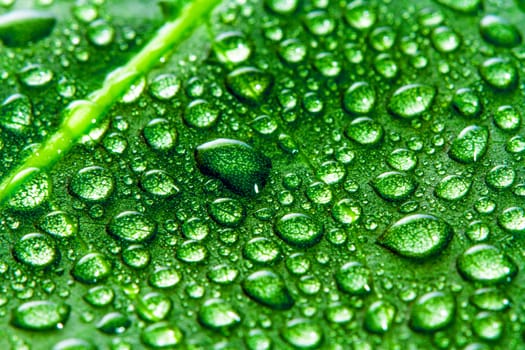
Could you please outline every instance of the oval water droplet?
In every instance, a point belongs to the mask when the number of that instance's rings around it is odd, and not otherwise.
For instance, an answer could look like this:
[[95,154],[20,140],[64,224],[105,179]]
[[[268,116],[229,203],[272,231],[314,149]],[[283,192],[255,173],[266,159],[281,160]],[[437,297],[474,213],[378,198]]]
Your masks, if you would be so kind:
[[286,342],[296,349],[316,349],[320,347],[323,341],[323,332],[321,328],[318,324],[308,320],[299,318],[288,322],[282,332],[282,336]]
[[372,146],[377,145],[383,140],[384,130],[381,124],[368,117],[360,117],[352,121],[345,131],[346,135],[352,140],[361,145],[366,146]]
[[335,273],[335,278],[338,288],[345,292],[352,295],[364,295],[370,293],[372,289],[372,271],[358,262],[348,262],[341,266]]
[[436,90],[433,86],[421,84],[410,84],[402,87],[395,91],[388,103],[388,108],[391,113],[399,117],[406,119],[411,119],[421,115],[429,110],[436,94]]
[[358,82],[351,85],[345,92],[343,96],[343,106],[348,112],[358,114],[366,114],[370,112],[373,108],[375,104],[376,100],[376,94],[375,90],[371,85],[366,82]]
[[408,199],[415,191],[417,187],[417,184],[413,178],[405,174],[398,172],[386,172],[377,176],[376,178],[372,180],[371,184],[380,197],[389,201],[399,201]]
[[517,27],[502,17],[494,15],[486,15],[480,20],[479,28],[481,35],[485,41],[499,47],[508,47],[508,48],[516,46],[521,43],[522,37]]
[[4,100],[0,108],[0,125],[7,130],[16,134],[23,134],[30,127],[33,120],[33,109],[31,101],[26,95],[18,94],[13,94]]
[[299,213],[290,213],[292,214],[287,214],[277,220],[275,227],[275,231],[279,237],[292,246],[301,247],[310,247],[316,244],[321,240],[323,232],[323,228],[321,224],[308,215]]
[[258,104],[262,103],[271,90],[273,83],[273,76],[268,73],[253,67],[241,67],[231,72],[226,79],[226,85],[233,95],[234,95],[241,100],[249,103]]
[[510,61],[502,58],[496,57],[487,60],[483,62],[479,69],[480,74],[484,81],[491,87],[497,90],[505,91],[508,90],[513,90],[517,86],[519,78],[519,74],[515,65]]
[[213,330],[225,331],[235,326],[241,322],[241,317],[237,310],[234,309],[230,304],[223,300],[219,299],[209,299],[203,304],[198,313],[198,320],[203,326]]
[[54,263],[57,259],[59,255],[55,242],[49,237],[39,233],[31,233],[25,235],[16,242],[13,250],[13,254],[18,261],[31,267],[40,268],[48,266]]
[[461,131],[453,142],[449,151],[449,156],[453,159],[461,163],[467,164],[477,162],[485,155],[488,145],[489,132],[487,128],[480,126],[473,125],[465,128]]
[[282,278],[271,270],[260,270],[250,274],[243,282],[242,286],[245,293],[256,302],[275,310],[288,310],[294,305],[294,301],[291,296]]
[[44,301],[35,301],[25,302],[13,310],[11,322],[15,327],[30,331],[41,331],[61,329],[63,328],[66,321],[68,320],[71,309],[69,305],[46,300]]
[[219,111],[211,105],[208,101],[202,99],[198,99],[191,102],[187,107],[184,113],[183,117],[185,122],[190,126],[199,129],[204,129],[212,127],[217,121],[219,117]]
[[515,207],[510,207],[506,209],[499,215],[497,220],[499,225],[508,232],[513,233],[518,233],[520,234],[525,232],[525,208],[517,206]]
[[141,213],[133,211],[124,211],[113,217],[108,226],[108,232],[117,239],[127,242],[137,243],[149,240],[155,235],[156,229],[156,224]]
[[441,292],[431,292],[420,297],[413,306],[410,317],[410,326],[415,330],[421,332],[435,332],[445,328],[453,322],[456,311],[456,303],[454,297],[449,294]]
[[91,166],[82,169],[75,173],[71,180],[70,187],[72,194],[86,201],[95,202],[103,201],[108,199],[114,190],[115,182],[113,175],[105,168],[98,166]]
[[49,36],[53,30],[56,23],[56,18],[50,13],[37,10],[26,9],[22,10],[13,10],[1,15],[0,18],[0,39],[6,47],[16,47],[29,46],[30,43],[39,41]]
[[79,281],[83,283],[90,284],[94,284],[104,280],[109,277],[112,271],[112,267],[110,262],[103,255],[99,253],[90,253],[81,257],[75,264],[71,272],[74,278]]
[[463,277],[468,280],[478,282],[489,284],[496,284],[510,281],[514,278],[518,271],[518,267],[513,260],[509,258],[506,254],[494,246],[483,244],[479,244],[468,249],[457,258],[457,266],[458,270]]
[[465,197],[469,190],[471,186],[471,182],[461,176],[455,175],[450,175],[443,178],[438,184],[435,189],[435,195],[440,198],[446,200],[452,201],[459,200]]

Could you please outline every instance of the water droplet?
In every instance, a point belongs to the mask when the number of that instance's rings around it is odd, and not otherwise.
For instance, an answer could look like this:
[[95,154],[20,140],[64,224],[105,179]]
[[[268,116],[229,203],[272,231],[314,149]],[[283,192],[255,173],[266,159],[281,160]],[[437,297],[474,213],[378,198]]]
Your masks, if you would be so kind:
[[108,305],[112,303],[115,297],[115,294],[112,288],[107,286],[97,286],[90,289],[83,297],[86,302],[95,307],[103,307]]
[[336,303],[332,305],[327,308],[326,312],[326,316],[328,320],[332,323],[339,324],[346,324],[351,321],[355,316],[354,312],[351,308],[341,304]]
[[417,187],[417,183],[408,175],[398,172],[386,172],[377,176],[371,183],[372,186],[378,194],[381,197],[386,200],[393,201],[399,201],[408,199],[415,191]]
[[78,232],[78,219],[62,211],[55,211],[45,215],[39,220],[37,224],[38,228],[46,233],[59,238],[66,238],[75,236]]
[[477,162],[485,155],[488,144],[489,133],[487,128],[479,126],[474,125],[464,128],[453,142],[449,151],[449,156],[456,161],[466,164]]
[[39,233],[31,233],[25,235],[16,242],[13,251],[15,258],[19,261],[31,267],[39,268],[48,266],[54,263],[57,259],[59,254],[54,241],[49,237]]
[[250,331],[246,338],[246,345],[249,350],[269,350],[273,349],[273,345],[272,340],[269,336],[265,335],[262,331],[256,329]]
[[289,244],[296,247],[310,247],[316,244],[321,240],[323,232],[323,228],[321,224],[308,215],[299,213],[290,213],[292,214],[287,214],[277,220],[275,227],[275,231],[279,237]]
[[246,216],[246,210],[242,204],[237,200],[229,198],[219,198],[211,203],[209,206],[209,213],[213,220],[222,225],[228,227],[237,227],[241,225],[244,221]]
[[299,40],[295,39],[288,39],[279,44],[279,54],[282,59],[286,62],[290,64],[296,64],[302,62],[306,58],[307,54],[307,46]]
[[220,114],[218,110],[212,106],[208,101],[202,99],[198,99],[191,102],[187,107],[184,113],[183,117],[185,122],[190,126],[199,129],[204,129],[212,127],[218,119]]
[[450,175],[443,178],[438,184],[435,189],[435,195],[440,198],[446,200],[452,201],[459,200],[465,197],[469,190],[471,186],[471,182],[461,176],[455,175]]
[[323,340],[323,334],[322,330],[318,324],[301,318],[289,321],[282,332],[283,339],[296,349],[314,349],[319,348]]
[[420,297],[416,302],[412,308],[410,319],[410,326],[415,330],[421,332],[434,332],[445,328],[453,322],[456,311],[456,303],[454,297],[448,293],[438,292],[431,292]]
[[329,185],[340,183],[344,178],[346,174],[345,168],[339,163],[335,161],[328,161],[323,163],[317,171],[317,177],[326,184]]
[[421,115],[428,111],[436,94],[436,90],[433,86],[420,84],[412,84],[403,86],[394,92],[388,103],[388,108],[390,112],[399,117],[407,119],[411,119]]
[[19,76],[22,83],[28,87],[43,87],[50,83],[54,76],[53,71],[46,67],[37,64],[33,64],[25,67],[20,71]]
[[281,277],[275,273],[269,270],[260,270],[250,274],[243,282],[242,286],[245,293],[256,302],[275,310],[288,310],[294,305],[294,301],[291,296]]
[[483,244],[479,244],[468,249],[458,257],[457,264],[457,268],[461,275],[467,280],[489,284],[497,284],[503,282],[512,280],[518,271],[517,265],[504,253],[494,246]]
[[111,335],[121,334],[125,332],[131,325],[131,320],[125,315],[119,312],[110,312],[102,317],[100,321],[96,324],[96,328],[100,331],[106,334]]
[[354,28],[360,30],[365,30],[370,28],[376,23],[377,17],[376,9],[372,7],[369,3],[365,1],[357,0],[349,3],[346,7],[345,11],[344,16],[348,24]]
[[513,154],[521,154],[525,152],[525,137],[521,135],[516,135],[508,140],[505,146],[506,151]]
[[388,155],[387,160],[388,165],[396,170],[401,171],[409,171],[414,169],[417,164],[418,159],[416,154],[412,150],[399,148],[393,151]]
[[459,36],[455,31],[448,27],[444,26],[441,26],[434,29],[431,34],[431,39],[434,46],[439,52],[447,53],[455,51],[461,44],[461,40]]
[[335,279],[339,288],[343,291],[352,295],[364,295],[370,293],[372,289],[372,274],[370,270],[359,262],[348,262],[341,266],[335,273]]
[[365,314],[364,327],[370,332],[380,334],[386,333],[391,327],[394,321],[396,314],[396,309],[394,305],[387,301],[381,300],[377,301],[370,305]]
[[484,40],[496,46],[503,47],[513,47],[519,45],[522,39],[519,30],[514,25],[503,18],[495,15],[486,15],[481,19],[479,27],[480,32]]
[[206,247],[202,245],[199,241],[190,240],[183,243],[178,249],[176,253],[177,258],[182,261],[188,263],[198,263],[204,261],[208,256],[208,251]]
[[343,199],[334,204],[332,211],[332,215],[337,222],[344,225],[350,225],[357,221],[361,217],[362,209],[360,205],[357,202],[350,199]]
[[512,186],[514,182],[516,177],[516,173],[514,169],[506,165],[500,165],[491,169],[487,174],[485,178],[487,185],[496,190],[502,190],[508,188]]
[[521,115],[518,110],[511,106],[500,106],[494,114],[494,122],[496,126],[502,130],[507,131],[515,131],[520,128],[521,122]]
[[265,0],[264,2],[267,7],[273,12],[280,15],[287,15],[293,13],[297,9],[299,2],[298,0]]
[[519,74],[514,64],[510,61],[500,58],[492,58],[483,62],[479,69],[480,74],[483,79],[488,85],[497,90],[513,90],[517,85],[519,77]]
[[162,267],[157,269],[149,276],[149,283],[152,287],[160,289],[166,289],[171,288],[175,286],[180,282],[181,278],[180,274],[176,268],[166,267]]
[[79,21],[85,23],[89,23],[95,20],[98,16],[98,11],[97,7],[93,4],[85,3],[76,3],[72,8],[72,13],[75,18]]
[[458,12],[465,13],[474,13],[482,8],[482,0],[437,0],[437,2],[449,8]]
[[462,88],[455,91],[452,101],[452,107],[459,113],[463,116],[468,117],[474,118],[480,115],[482,111],[482,105],[479,97],[475,91],[469,88]]
[[63,303],[57,303],[50,301],[31,301],[22,304],[13,310],[11,322],[15,327],[30,331],[44,331],[49,330],[62,329],[70,314],[70,306]]
[[324,36],[329,34],[333,32],[336,26],[336,22],[326,11],[322,10],[315,10],[307,13],[304,19],[304,24],[311,34],[318,36]]
[[395,43],[396,37],[396,33],[392,27],[387,26],[383,27],[377,27],[370,33],[369,37],[369,41],[372,48],[377,51],[381,52],[386,51],[392,48]]
[[345,92],[343,96],[343,106],[348,112],[356,114],[366,114],[370,112],[374,107],[376,100],[376,94],[375,90],[371,85],[366,82],[358,82],[351,85]]
[[94,284],[104,280],[109,277],[112,271],[112,268],[110,263],[102,254],[98,253],[90,253],[81,257],[75,264],[71,272],[74,278],[79,281],[83,283],[90,284]]
[[53,30],[56,23],[56,19],[51,13],[37,10],[23,9],[25,10],[13,10],[3,14],[0,17],[0,39],[6,47],[16,47],[27,46],[32,42],[36,42],[49,36]]
[[13,94],[4,100],[0,108],[0,125],[7,130],[16,134],[22,134],[31,126],[33,119],[33,114],[31,101],[27,96],[20,94]]
[[393,251],[403,257],[418,259],[425,259],[439,254],[445,249],[452,237],[453,231],[450,225],[444,221],[434,216],[425,214],[414,214],[405,217],[396,222],[385,231],[383,235],[378,238],[378,243]]
[[115,28],[104,20],[100,19],[90,23],[87,34],[89,41],[94,45],[100,47],[108,46],[114,41],[115,35]]
[[173,177],[164,171],[160,170],[151,170],[146,172],[142,175],[140,183],[143,189],[150,194],[159,197],[163,198],[173,196],[179,193],[180,190],[177,186]]
[[264,154],[245,143],[237,140],[225,139],[217,139],[201,145],[196,148],[195,155],[196,160],[199,167],[202,172],[218,178],[229,188],[233,191],[242,195],[251,196],[258,194],[263,188],[269,175],[271,167],[271,161]]
[[148,266],[151,260],[151,255],[149,251],[144,247],[140,245],[133,245],[126,248],[122,253],[122,259],[124,263],[128,266],[136,269],[140,269],[144,268]]
[[525,210],[521,207],[515,206],[517,207],[511,207],[504,210],[498,217],[498,224],[505,230],[511,233],[521,233],[525,232]]
[[314,63],[315,68],[325,77],[334,77],[338,76],[342,69],[342,64],[340,60],[333,54],[328,52],[323,52],[316,55]]
[[470,240],[475,242],[479,242],[483,241],[487,239],[490,233],[490,229],[487,225],[480,221],[475,221],[471,223],[470,223],[466,230],[465,229],[465,234]]
[[180,329],[176,326],[168,323],[163,322],[159,322],[148,326],[142,331],[141,337],[141,341],[147,346],[154,349],[168,349],[174,347],[178,345],[182,342],[183,338],[183,334]]
[[108,232],[117,239],[127,242],[137,243],[149,240],[155,235],[156,229],[156,224],[141,213],[133,211],[124,211],[113,217],[108,226]]
[[213,49],[219,61],[228,65],[233,65],[241,63],[247,60],[250,56],[252,52],[251,45],[243,33],[234,31],[220,33],[215,39],[213,43]]
[[354,119],[347,128],[345,132],[348,137],[352,140],[361,145],[367,146],[371,146],[379,144],[383,140],[384,130],[382,125],[370,118],[366,117],[359,117],[361,118]]
[[247,242],[243,250],[243,255],[248,259],[255,263],[267,265],[272,264],[276,262],[281,259],[282,255],[281,251],[278,245],[273,241],[267,238],[263,237],[256,237]]
[[136,310],[139,317],[144,320],[148,322],[158,322],[163,320],[167,318],[172,309],[172,303],[171,299],[163,294],[155,292],[151,292],[137,299]]
[[234,267],[230,266],[226,264],[220,264],[215,266],[214,266],[209,270],[207,275],[210,280],[215,283],[222,285],[228,285],[233,283],[237,278],[239,274],[239,270]]
[[241,317],[239,314],[230,304],[223,300],[219,299],[208,299],[200,309],[198,315],[198,320],[203,326],[213,330],[225,331],[235,326],[241,322]]
[[253,67],[241,67],[231,72],[226,79],[226,84],[229,90],[238,98],[243,101],[254,104],[258,104],[262,103],[271,90],[273,83],[273,77],[268,73]]
[[149,146],[153,149],[159,151],[166,151],[170,150],[176,146],[177,140],[177,132],[175,128],[168,120],[162,118],[158,118],[152,120],[145,126],[143,131],[144,137]]
[[61,341],[57,343],[53,346],[52,350],[97,350],[95,346],[91,343],[83,339],[75,338],[69,338]]
[[166,73],[168,74],[162,74],[154,78],[149,85],[149,90],[152,96],[162,101],[166,101],[172,99],[179,91],[181,86],[181,82],[179,78],[172,74]]
[[21,211],[31,210],[41,205],[48,199],[51,185],[49,178],[46,173],[41,173],[37,168],[31,168],[26,170],[29,175],[25,175],[30,179],[24,183],[11,197],[8,202],[8,205],[13,209]]
[[473,305],[482,310],[491,311],[503,311],[509,308],[512,303],[505,293],[495,288],[481,288],[483,289],[476,290],[474,294],[470,297],[470,301]]
[[482,339],[490,341],[498,340],[501,336],[504,328],[504,324],[501,318],[496,314],[491,313],[487,312],[482,312],[476,315],[472,323],[472,328],[475,334]]
[[86,201],[95,202],[103,201],[108,199],[114,190],[115,185],[115,181],[110,171],[105,168],[98,166],[91,166],[82,169],[73,175],[70,185],[71,193]]
[[270,135],[274,133],[278,128],[278,124],[276,120],[272,117],[267,115],[262,115],[257,117],[250,122],[250,125],[253,129],[255,131],[261,135]]
[[398,75],[399,69],[398,64],[392,56],[388,54],[384,53],[376,56],[373,62],[374,68],[379,75],[385,79],[390,80],[394,79]]

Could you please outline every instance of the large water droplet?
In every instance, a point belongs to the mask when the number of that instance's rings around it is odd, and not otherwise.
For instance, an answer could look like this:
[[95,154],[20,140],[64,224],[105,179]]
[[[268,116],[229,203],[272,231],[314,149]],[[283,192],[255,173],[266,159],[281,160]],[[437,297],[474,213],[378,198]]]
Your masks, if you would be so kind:
[[480,126],[473,125],[464,128],[453,142],[449,151],[449,156],[458,162],[467,164],[477,162],[483,157],[487,150],[489,134],[488,129]]
[[448,326],[454,320],[456,309],[456,302],[452,295],[441,292],[431,292],[420,297],[413,306],[411,313],[410,325],[414,330],[422,332],[434,332],[442,329]]
[[505,47],[513,47],[521,43],[521,35],[517,27],[503,18],[495,15],[486,15],[481,19],[479,27],[483,39],[488,42],[496,46]]
[[226,84],[230,91],[238,98],[243,101],[255,104],[261,104],[271,90],[273,83],[273,77],[268,73],[253,67],[243,67],[235,70],[229,74],[226,79]]
[[300,247],[310,247],[318,243],[322,237],[323,231],[322,225],[308,215],[299,213],[291,213],[284,216],[277,220],[275,227],[276,234],[287,243],[293,246]]
[[283,279],[275,273],[269,270],[260,270],[251,274],[243,281],[242,286],[245,293],[251,298],[257,302],[272,309],[279,310],[288,310],[294,305],[294,301],[284,283]]
[[390,99],[388,105],[389,111],[395,115],[407,119],[411,119],[421,115],[429,109],[436,94],[436,90],[433,86],[420,84],[409,84],[411,85],[406,85],[396,90]]
[[42,11],[26,9],[28,10],[14,10],[6,13],[0,16],[0,39],[4,45],[13,47],[22,46],[28,46],[31,42],[35,42],[48,37],[51,33],[56,23],[56,18],[50,13]]
[[471,247],[458,257],[457,266],[459,272],[467,280],[489,284],[497,284],[503,282],[512,280],[518,271],[517,265],[503,252],[494,246],[483,244]]
[[58,329],[62,329],[70,314],[70,306],[66,304],[49,301],[31,301],[22,304],[13,310],[11,322],[14,326],[25,330],[34,331],[41,331]]

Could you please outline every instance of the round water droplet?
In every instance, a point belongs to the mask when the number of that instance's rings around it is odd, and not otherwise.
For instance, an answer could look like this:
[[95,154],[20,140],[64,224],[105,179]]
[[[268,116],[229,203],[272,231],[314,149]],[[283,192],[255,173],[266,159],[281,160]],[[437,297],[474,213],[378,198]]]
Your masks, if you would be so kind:
[[16,134],[22,134],[31,126],[33,119],[33,109],[31,101],[26,95],[18,94],[13,94],[5,99],[0,107],[0,125],[4,128]]
[[181,82],[179,78],[172,74],[168,73],[166,74],[162,74],[154,78],[149,85],[149,90],[152,96],[162,101],[166,101],[172,99],[179,91],[181,86]]
[[40,218],[37,224],[38,228],[46,233],[59,238],[66,238],[75,236],[78,232],[78,219],[62,211],[54,211]]
[[329,34],[333,32],[336,26],[336,22],[326,11],[322,10],[315,10],[307,13],[304,19],[304,24],[311,34],[318,36],[324,36]]
[[510,307],[512,303],[505,293],[495,288],[483,288],[476,291],[470,298],[470,302],[479,309],[489,311],[504,311]]
[[122,253],[122,259],[124,263],[128,266],[136,269],[140,269],[144,268],[148,266],[151,260],[151,255],[149,251],[144,247],[140,245],[133,245],[126,248]]
[[414,169],[417,164],[418,159],[416,153],[412,150],[400,148],[393,151],[388,155],[387,160],[388,165],[396,170],[401,171],[409,171]]
[[348,24],[354,28],[360,30],[365,30],[370,28],[376,23],[377,17],[377,13],[375,8],[370,4],[366,1],[358,0],[349,3],[346,7],[345,11],[344,16]]
[[273,76],[268,73],[253,67],[241,67],[231,72],[226,78],[226,85],[233,95],[234,95],[242,101],[254,104],[258,104],[262,103],[270,92],[273,84]]
[[288,310],[294,305],[294,301],[291,296],[281,277],[275,273],[269,270],[260,270],[250,274],[243,282],[242,286],[245,293],[253,300],[263,305],[275,310]]
[[207,276],[209,280],[215,283],[222,285],[228,285],[233,283],[237,278],[239,274],[239,270],[234,267],[225,264],[221,264],[213,267],[209,270]]
[[86,302],[95,307],[103,307],[108,305],[112,303],[115,297],[115,294],[112,288],[107,286],[97,286],[90,289],[83,297]]
[[250,57],[252,50],[251,45],[243,33],[234,31],[220,33],[215,39],[212,46],[216,56],[220,62],[229,65],[233,65],[241,63],[245,61]]
[[369,37],[369,41],[371,46],[374,50],[382,52],[391,49],[395,43],[396,37],[396,33],[392,27],[386,26],[384,27],[377,27],[370,33]]
[[282,332],[282,336],[286,342],[296,349],[316,349],[321,346],[323,339],[323,334],[322,330],[318,324],[301,318],[289,321]]
[[519,77],[518,70],[512,62],[501,58],[492,58],[483,62],[479,69],[480,74],[483,79],[488,85],[497,90],[513,90],[517,85]]
[[136,310],[139,317],[144,320],[148,322],[158,322],[163,320],[167,318],[172,309],[172,302],[170,298],[160,293],[152,292],[147,294],[142,297],[138,298],[136,306]]
[[496,190],[500,190],[508,188],[512,186],[514,182],[516,177],[516,173],[514,169],[506,165],[500,165],[491,169],[487,174],[485,178],[487,185]]
[[143,131],[144,137],[149,146],[153,149],[159,151],[167,151],[175,147],[177,140],[177,132],[175,128],[168,120],[162,118],[158,118],[152,120],[145,126]]
[[437,2],[449,8],[458,12],[465,13],[474,13],[482,8],[482,0],[437,0]]
[[121,133],[110,133],[105,136],[103,140],[103,145],[108,152],[119,155],[125,152],[126,148],[127,150],[128,143],[125,137],[120,134]]
[[486,240],[490,233],[490,229],[487,225],[480,221],[475,221],[471,223],[470,223],[466,230],[465,231],[465,235],[472,241],[476,242],[480,242]]
[[455,175],[450,175],[443,178],[438,184],[435,189],[435,195],[440,198],[446,200],[452,201],[459,200],[465,197],[469,190],[471,186],[471,182],[461,176]]
[[507,131],[515,131],[520,128],[521,122],[521,114],[517,109],[512,106],[501,106],[496,111],[493,116],[495,125],[502,130]]
[[200,170],[205,173],[218,178],[230,189],[242,195],[251,196],[258,194],[263,188],[269,175],[271,167],[271,161],[264,154],[245,143],[237,140],[225,139],[216,139],[216,140],[208,142],[197,147],[195,151],[195,157]]
[[358,262],[348,262],[341,266],[335,273],[335,279],[339,288],[343,291],[352,295],[364,295],[370,293],[372,289],[372,272],[365,266]]
[[262,115],[257,117],[250,122],[250,125],[253,129],[255,131],[261,135],[270,135],[274,133],[278,128],[278,124],[276,120],[270,116],[266,115]]
[[125,211],[112,218],[108,227],[108,232],[116,238],[123,241],[135,243],[150,240],[154,235],[156,231],[156,224],[141,213],[132,211]]
[[431,215],[423,214],[414,214],[405,217],[395,223],[387,229],[383,235],[378,238],[378,243],[393,251],[402,257],[418,259],[425,259],[440,254],[447,246],[453,235],[453,231],[451,226],[443,220]]
[[323,52],[316,55],[314,63],[315,68],[325,77],[334,77],[338,76],[342,69],[342,64],[340,60],[333,54],[328,52]]
[[246,216],[246,211],[243,205],[238,201],[234,199],[228,198],[221,198],[216,200],[209,205],[209,213],[212,218],[218,223],[224,226],[231,227],[238,227],[243,223]]
[[184,113],[183,117],[185,122],[190,126],[199,129],[204,129],[212,127],[215,124],[219,117],[219,111],[212,106],[210,104],[208,101],[202,99],[198,99],[191,102],[187,107]]
[[502,319],[496,314],[491,313],[487,312],[484,312],[477,314],[472,323],[472,328],[475,334],[482,339],[490,341],[494,341],[500,339],[502,335],[504,327],[504,323]]
[[431,34],[431,39],[434,46],[439,52],[447,53],[455,51],[461,44],[461,40],[459,36],[455,31],[450,28],[445,26],[441,26],[434,29]]
[[281,259],[282,255],[281,250],[277,244],[273,241],[267,238],[263,237],[256,237],[247,242],[243,250],[243,254],[246,258],[255,263],[262,264],[272,264],[276,262]]
[[107,46],[111,44],[114,40],[115,36],[115,28],[105,21],[101,19],[95,21],[90,23],[87,34],[89,40],[93,45],[101,47]]
[[521,43],[522,37],[517,27],[503,18],[495,15],[486,15],[481,19],[479,27],[480,32],[484,40],[496,46],[505,47],[514,47]]
[[296,247],[310,247],[316,244],[321,240],[323,232],[323,226],[311,217],[305,214],[296,213],[292,213],[284,216],[277,220],[275,227],[275,231],[279,237],[289,244]]
[[30,331],[44,331],[49,330],[62,329],[70,314],[70,306],[63,303],[57,303],[45,300],[47,301],[35,301],[25,302],[13,310],[11,322],[15,327]]
[[433,86],[420,84],[412,84],[403,86],[394,92],[388,103],[388,108],[391,113],[401,118],[410,119],[417,117],[428,111],[433,101],[436,94],[436,90]]
[[306,45],[300,41],[296,39],[289,39],[284,41],[280,44],[278,52],[281,58],[287,63],[292,64],[296,64],[302,62],[306,58],[307,54],[307,50],[308,50]]
[[97,350],[95,346],[91,343],[83,339],[73,338],[69,338],[61,341],[57,343],[53,346],[52,350]]
[[17,260],[31,267],[39,268],[48,266],[54,263],[57,259],[59,254],[55,242],[49,237],[39,233],[31,233],[26,235],[25,235],[15,243],[13,250],[13,254]]
[[78,3],[73,6],[72,11],[73,15],[77,20],[82,22],[85,23],[89,23],[96,19],[98,16],[98,11],[97,7],[93,4],[83,3]]
[[150,194],[159,197],[169,197],[177,194],[181,191],[177,186],[173,177],[164,171],[160,170],[151,170],[143,173],[140,183],[142,188]]
[[259,330],[255,329],[255,330],[250,331],[245,340],[248,350],[269,350],[273,349],[273,343],[271,338]]
[[477,162],[485,155],[488,144],[489,133],[487,128],[479,126],[474,125],[464,128],[453,142],[449,151],[449,156],[456,161],[466,164]]
[[317,177],[326,184],[329,185],[336,184],[340,182],[345,178],[346,172],[345,167],[341,164],[335,161],[328,161],[323,163],[317,171]]
[[233,327],[241,322],[241,317],[239,314],[230,304],[223,300],[219,299],[209,299],[203,304],[198,313],[198,320],[203,326],[213,330],[225,331]]
[[115,186],[115,181],[113,175],[105,168],[97,166],[91,166],[82,169],[73,175],[70,185],[70,191],[76,196],[86,201],[95,202],[103,201],[108,199],[114,190]]
[[102,317],[100,321],[96,324],[96,328],[103,333],[110,335],[122,334],[132,325],[131,320],[125,315],[119,312],[110,312]]
[[352,121],[345,131],[346,135],[352,140],[361,145],[367,146],[371,146],[379,144],[383,140],[384,130],[382,125],[368,117],[360,117]]
[[285,15],[293,13],[297,9],[299,2],[299,0],[265,0],[264,2],[267,7],[273,12],[280,15]]
[[351,85],[345,92],[343,96],[343,106],[348,112],[356,114],[366,114],[370,112],[374,107],[376,100],[376,94],[375,90],[371,85],[366,82],[358,82]]
[[168,267],[157,268],[149,277],[149,283],[152,287],[160,289],[164,289],[171,288],[177,285],[181,281],[181,276],[177,269]]
[[207,223],[199,218],[194,217],[187,220],[182,226],[182,231],[185,237],[189,239],[196,240],[201,240],[207,237],[210,231],[210,229]]
[[199,241],[190,240],[183,243],[178,249],[176,253],[177,258],[182,261],[188,263],[198,263],[204,261],[208,256],[208,251],[206,247],[202,245]]
[[399,172],[388,172],[378,175],[371,183],[371,184],[380,197],[386,200],[393,201],[399,201],[408,199],[415,191],[417,187],[417,184],[414,179],[407,175]]
[[525,233],[525,209],[522,207],[515,206],[517,207],[511,207],[504,210],[498,217],[498,224],[505,230],[511,233]]
[[112,271],[112,268],[110,263],[102,254],[98,253],[90,253],[80,258],[75,264],[71,272],[74,278],[79,281],[83,283],[90,284],[94,284],[104,280],[109,277]]
[[370,332],[380,334],[386,333],[391,327],[394,321],[396,314],[396,309],[394,305],[387,301],[381,300],[377,301],[370,305],[365,314],[364,327]]
[[504,253],[495,247],[490,245],[481,244],[471,247],[458,257],[457,264],[458,270],[463,277],[468,280],[478,282],[489,284],[496,284],[512,280],[518,271],[517,265]]
[[452,101],[452,107],[463,116],[468,117],[476,117],[480,115],[482,111],[482,105],[479,97],[475,91],[469,88],[462,88],[455,91]]
[[420,297],[416,302],[412,308],[410,319],[410,326],[415,330],[421,332],[434,332],[445,328],[453,322],[456,311],[456,303],[454,298],[452,295],[441,292],[431,292]]
[[339,324],[346,324],[351,321],[355,317],[354,312],[351,308],[341,304],[332,304],[326,311],[326,316],[328,320],[332,323]]
[[350,225],[357,221],[361,217],[362,209],[360,205],[357,202],[350,199],[343,199],[333,205],[332,211],[332,215],[337,222],[344,225]]
[[39,65],[28,65],[20,71],[19,76],[22,83],[28,87],[43,87],[50,83],[54,76],[53,71],[43,66]]
[[508,140],[505,146],[505,150],[510,153],[513,154],[521,154],[525,152],[525,137],[521,135],[516,135]]
[[398,63],[395,60],[391,55],[385,53],[376,56],[373,62],[374,68],[377,73],[385,79],[389,80],[394,79],[397,75],[399,71]]
[[176,326],[168,323],[163,322],[159,322],[148,326],[142,331],[141,338],[142,343],[148,347],[154,349],[170,349],[179,345],[182,341],[184,336],[180,329]]
[[[51,12],[29,9],[12,9],[0,15],[0,23],[2,23],[0,30],[0,39],[6,47],[23,47],[48,37],[52,32],[55,26],[57,19]],[[6,8],[12,6],[15,0],[2,0],[0,3],[1,6]]]
[[41,172],[35,168],[31,168],[25,171],[31,175],[28,175],[28,179],[11,197],[8,202],[8,205],[13,209],[21,211],[31,210],[43,204],[48,199],[51,185],[47,174]]

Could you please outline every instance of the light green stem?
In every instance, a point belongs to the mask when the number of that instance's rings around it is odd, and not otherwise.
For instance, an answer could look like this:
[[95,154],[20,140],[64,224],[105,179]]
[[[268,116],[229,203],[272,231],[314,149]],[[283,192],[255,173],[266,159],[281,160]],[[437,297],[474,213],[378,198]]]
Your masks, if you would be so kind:
[[145,74],[158,64],[161,58],[173,50],[176,45],[189,36],[189,33],[221,0],[195,0],[182,9],[178,17],[164,24],[150,42],[126,64],[108,74],[101,88],[88,95],[85,99],[71,102],[63,111],[63,121],[58,131],[49,137],[36,152],[31,155],[5,177],[0,184],[0,205],[4,204],[17,189],[37,173],[50,167],[69,151],[79,138],[102,121],[111,107],[130,87],[137,79]]

